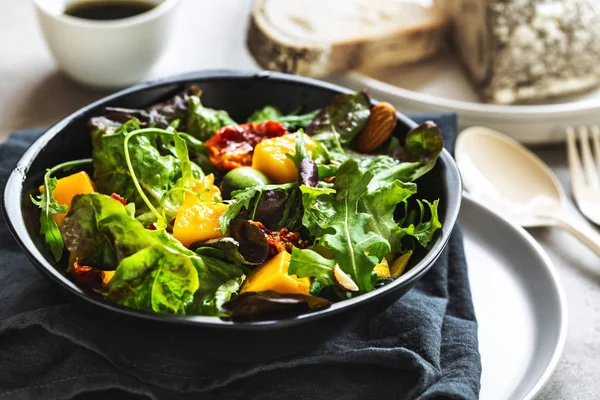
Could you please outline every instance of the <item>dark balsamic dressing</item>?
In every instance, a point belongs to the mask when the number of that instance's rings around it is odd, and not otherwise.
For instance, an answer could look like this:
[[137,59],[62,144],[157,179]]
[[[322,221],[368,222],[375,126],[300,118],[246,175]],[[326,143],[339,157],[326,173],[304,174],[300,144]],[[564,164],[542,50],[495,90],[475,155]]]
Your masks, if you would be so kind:
[[69,5],[64,12],[67,15],[83,19],[104,21],[121,19],[133,17],[146,12],[154,8],[157,4],[146,1],[125,0],[121,1],[95,1],[75,2]]

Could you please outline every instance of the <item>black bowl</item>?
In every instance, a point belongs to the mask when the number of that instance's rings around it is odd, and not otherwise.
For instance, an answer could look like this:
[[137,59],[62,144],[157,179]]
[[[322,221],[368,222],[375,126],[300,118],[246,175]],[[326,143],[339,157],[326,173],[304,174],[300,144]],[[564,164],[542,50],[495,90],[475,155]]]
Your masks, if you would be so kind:
[[[197,84],[203,91],[202,102],[210,107],[227,110],[234,119],[243,120],[255,110],[270,103],[287,112],[301,105],[306,111],[325,106],[335,94],[351,92],[344,88],[315,80],[301,77],[268,72],[205,71],[143,84],[127,89],[96,102],[72,114],[49,129],[29,147],[8,179],[3,198],[3,211],[12,233],[29,258],[44,275],[74,296],[75,303],[82,306],[86,317],[112,327],[128,326],[148,336],[156,335],[157,340],[164,341],[166,334],[170,339],[170,354],[183,357],[193,354],[228,360],[255,360],[272,358],[305,350],[322,342],[336,333],[348,329],[358,322],[364,323],[404,295],[431,267],[446,246],[458,214],[462,189],[458,170],[454,161],[447,151],[443,151],[434,169],[418,181],[420,196],[432,200],[440,198],[440,220],[443,225],[442,233],[436,236],[430,251],[414,262],[406,273],[391,283],[359,297],[337,303],[329,309],[284,320],[242,323],[227,322],[215,317],[166,315],[139,311],[110,303],[78,286],[64,274],[66,263],[55,263],[39,232],[39,211],[30,201],[29,194],[36,193],[46,169],[64,161],[87,157],[91,154],[91,143],[86,124],[90,117],[101,115],[105,106],[142,108],[162,100],[189,84]],[[398,112],[397,134],[402,135],[417,124]],[[130,345],[137,345],[134,337]]]

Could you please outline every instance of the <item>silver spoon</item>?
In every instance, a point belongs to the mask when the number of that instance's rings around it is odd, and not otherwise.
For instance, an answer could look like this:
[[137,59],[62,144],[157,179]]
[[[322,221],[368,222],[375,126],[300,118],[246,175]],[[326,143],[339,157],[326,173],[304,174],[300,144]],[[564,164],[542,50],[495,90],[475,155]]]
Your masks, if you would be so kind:
[[524,227],[556,227],[566,230],[572,234],[600,257],[600,234],[590,226],[583,222],[575,215],[566,210],[567,197],[555,174],[544,162],[517,141],[496,131],[483,127],[470,127],[459,134],[456,146],[456,160],[462,176],[465,189],[483,204],[503,215],[515,223]]

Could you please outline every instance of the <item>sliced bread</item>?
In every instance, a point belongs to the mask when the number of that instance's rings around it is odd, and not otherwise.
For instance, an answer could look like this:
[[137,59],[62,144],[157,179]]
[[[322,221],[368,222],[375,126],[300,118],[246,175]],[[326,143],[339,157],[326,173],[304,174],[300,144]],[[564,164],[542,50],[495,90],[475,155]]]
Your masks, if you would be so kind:
[[396,0],[255,0],[247,37],[247,47],[260,66],[267,69],[309,76],[319,76],[350,70],[368,70],[419,61],[436,53],[443,47],[448,19],[445,14],[436,9]]

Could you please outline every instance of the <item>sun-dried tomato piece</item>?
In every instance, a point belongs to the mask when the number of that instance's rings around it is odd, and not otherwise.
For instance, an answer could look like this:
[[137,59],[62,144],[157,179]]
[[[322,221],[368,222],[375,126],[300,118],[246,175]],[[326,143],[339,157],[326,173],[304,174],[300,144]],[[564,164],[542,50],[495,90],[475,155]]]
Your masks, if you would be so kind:
[[293,247],[306,248],[308,245],[307,241],[303,240],[300,234],[295,232],[290,232],[287,228],[283,228],[278,231],[272,231],[265,227],[261,222],[255,221],[247,221],[250,223],[258,227],[264,233],[269,245],[269,253],[271,257],[281,252],[286,251],[291,253]]
[[76,260],[69,272],[76,282],[80,284],[85,285],[93,289],[100,289],[102,286],[102,280],[101,271],[88,266],[80,266]]
[[118,201],[124,205],[126,205],[128,199],[123,197],[116,193],[112,193],[110,197]]
[[285,127],[280,123],[276,121],[265,121],[267,122],[241,124],[242,125],[226,126],[218,129],[215,133],[205,144],[209,151],[209,158],[212,164],[222,171],[228,171],[239,167],[252,165],[252,156],[255,146],[264,139],[282,136],[288,133]]

